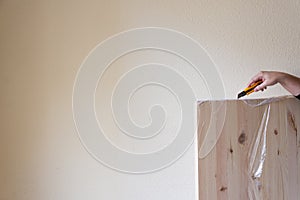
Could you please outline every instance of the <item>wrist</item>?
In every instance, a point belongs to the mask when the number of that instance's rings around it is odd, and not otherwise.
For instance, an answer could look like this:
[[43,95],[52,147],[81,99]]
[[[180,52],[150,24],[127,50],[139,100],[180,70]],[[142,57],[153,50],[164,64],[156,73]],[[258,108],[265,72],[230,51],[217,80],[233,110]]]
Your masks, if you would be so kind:
[[277,76],[276,81],[281,84],[284,83],[288,76],[288,74],[283,72],[275,72],[278,73]]

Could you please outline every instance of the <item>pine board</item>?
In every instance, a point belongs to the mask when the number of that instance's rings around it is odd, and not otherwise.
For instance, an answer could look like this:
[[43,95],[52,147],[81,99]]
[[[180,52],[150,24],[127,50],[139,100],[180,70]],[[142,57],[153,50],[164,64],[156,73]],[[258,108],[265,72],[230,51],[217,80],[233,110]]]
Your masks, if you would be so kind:
[[[298,134],[298,130],[300,126],[300,101],[292,97],[283,99],[255,107],[253,105],[258,104],[263,100],[250,100],[247,102],[240,100],[214,101],[207,101],[199,103],[198,108],[198,141],[199,157],[198,161],[199,191],[199,200],[245,200],[249,199],[292,200],[300,199],[300,157],[299,153],[300,143],[300,138]],[[221,119],[224,113],[224,119],[224,126]],[[206,145],[203,149],[203,144]]]

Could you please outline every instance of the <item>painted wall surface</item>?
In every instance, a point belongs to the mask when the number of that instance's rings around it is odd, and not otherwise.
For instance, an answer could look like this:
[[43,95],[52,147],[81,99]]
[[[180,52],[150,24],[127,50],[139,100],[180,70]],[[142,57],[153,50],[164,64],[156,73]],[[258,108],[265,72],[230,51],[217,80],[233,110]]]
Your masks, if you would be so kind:
[[[197,200],[197,152],[195,143],[175,164],[157,172],[139,175],[132,175],[118,172],[102,165],[88,154],[79,140],[73,120],[72,107],[72,91],[77,72],[83,60],[96,45],[112,35],[129,29],[141,27],[161,27],[177,30],[191,37],[203,46],[215,64],[225,86],[225,97],[231,99],[236,98],[237,93],[244,88],[250,78],[262,69],[286,71],[300,76],[300,4],[299,0],[281,1],[277,0],[251,1],[236,0],[232,1],[195,1],[151,0],[113,1],[27,0],[0,0],[0,89],[1,93],[0,104],[1,108],[0,117],[0,200],[14,200],[63,199],[67,200],[96,199],[137,199],[150,200],[157,199],[180,200]],[[289,94],[277,85],[263,93],[253,94],[250,98],[285,95]],[[203,80],[198,80],[197,94],[199,99],[210,99]],[[154,52],[148,52],[149,58],[163,58],[175,64],[176,60]],[[171,139],[166,137],[154,145],[150,145],[148,150],[167,143]],[[137,54],[131,59],[144,61],[144,57]],[[119,142],[122,138],[113,135],[112,138]],[[101,93],[97,92],[97,98],[101,98]],[[130,148],[125,142],[123,148]],[[136,116],[144,115],[137,111]],[[141,97],[142,103],[147,100]]]

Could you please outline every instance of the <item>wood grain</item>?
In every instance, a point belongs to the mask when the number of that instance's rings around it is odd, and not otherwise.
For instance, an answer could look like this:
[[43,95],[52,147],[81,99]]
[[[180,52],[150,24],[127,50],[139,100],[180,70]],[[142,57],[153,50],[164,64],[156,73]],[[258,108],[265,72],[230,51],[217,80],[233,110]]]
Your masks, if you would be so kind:
[[[217,141],[212,147],[207,156],[199,158],[198,166],[199,186],[199,200],[244,200],[251,199],[256,200],[260,199],[281,200],[295,200],[300,199],[300,157],[299,153],[300,143],[300,138],[298,134],[298,130],[300,126],[300,101],[294,98],[285,98],[280,100],[254,107],[255,104],[259,104],[262,100],[251,100],[247,102],[239,100],[215,101],[207,101],[199,103],[198,108],[198,139],[199,155],[203,155],[201,151],[203,150],[202,145],[210,136]],[[226,114],[225,120],[223,126],[222,119],[222,114],[213,112],[213,106],[222,106]],[[216,130],[220,130],[220,134],[216,134]]]

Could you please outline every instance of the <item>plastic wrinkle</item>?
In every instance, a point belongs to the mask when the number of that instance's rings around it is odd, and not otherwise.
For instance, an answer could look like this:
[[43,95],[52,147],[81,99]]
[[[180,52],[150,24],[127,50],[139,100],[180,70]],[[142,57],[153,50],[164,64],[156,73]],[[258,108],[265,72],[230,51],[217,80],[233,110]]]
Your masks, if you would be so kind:
[[[275,102],[281,101],[288,98],[291,98],[291,95],[285,95],[287,96],[273,97],[266,99],[261,100],[259,103],[251,103],[256,101],[253,101],[254,99],[248,99],[242,100],[243,102],[252,107],[257,107],[261,106]],[[256,99],[256,100],[260,100],[258,99]]]
[[261,188],[262,183],[261,183],[260,179],[262,175],[265,161],[267,153],[267,144],[266,146],[267,131],[270,113],[270,105],[268,105],[265,110],[261,122],[257,135],[255,142],[253,145],[249,158],[249,179],[251,183],[248,189],[248,192],[250,199],[261,199],[259,191]]

